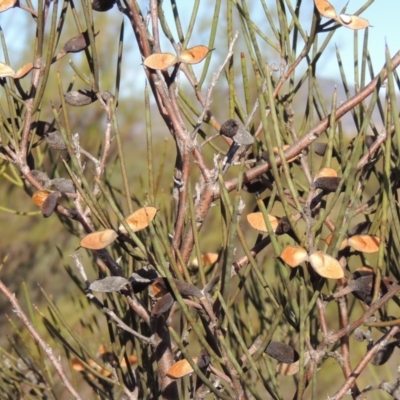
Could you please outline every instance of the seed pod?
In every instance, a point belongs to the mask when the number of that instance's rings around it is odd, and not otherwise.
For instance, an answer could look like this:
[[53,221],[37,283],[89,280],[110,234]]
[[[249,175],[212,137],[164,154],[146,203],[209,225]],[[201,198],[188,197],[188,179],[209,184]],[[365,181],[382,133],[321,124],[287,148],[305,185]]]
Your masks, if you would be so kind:
[[61,178],[56,178],[51,180],[50,181],[50,185],[57,189],[59,191],[63,193],[75,193],[76,189],[74,184],[71,179]]
[[63,47],[63,50],[67,53],[74,53],[79,52],[83,50],[89,46],[89,42],[88,35],[87,31],[85,31],[71,39],[67,41]]
[[[268,229],[263,216],[262,212],[256,212],[252,213],[247,214],[247,220],[251,227],[261,232],[268,233]],[[272,227],[273,231],[275,232],[279,224],[279,218],[275,216],[268,214],[268,217]]]
[[99,250],[104,248],[114,242],[118,235],[113,229],[104,229],[106,230],[93,232],[87,235],[81,239],[80,246],[88,249],[95,250]]
[[325,278],[334,279],[340,279],[344,277],[344,272],[339,262],[334,258],[322,252],[318,251],[309,256],[309,261],[313,269],[321,276]]
[[5,11],[13,7],[17,2],[17,0],[4,0],[0,2],[0,12],[1,12]]
[[21,79],[27,75],[33,68],[33,63],[27,63],[16,71],[14,75],[14,79]]
[[48,195],[44,201],[41,208],[42,213],[43,217],[47,218],[51,216],[57,206],[57,201],[60,196],[61,196],[60,192],[56,191],[58,192],[53,192]]
[[92,290],[96,292],[104,292],[106,293],[117,292],[124,288],[128,283],[129,285],[129,281],[123,277],[119,276],[109,276],[102,279],[99,279],[92,282],[89,287]]
[[296,350],[292,347],[281,342],[275,341],[272,340],[265,349],[265,353],[269,355],[275,359],[281,362],[288,364],[296,362],[299,358],[299,355]]
[[[186,359],[184,359],[177,362],[170,367],[166,374],[169,378],[174,379],[179,379],[192,373],[193,373],[193,369],[189,363]],[[198,358],[193,358],[193,361],[196,362]]]
[[220,134],[225,136],[231,138],[236,134],[239,128],[239,125],[237,121],[233,119],[228,119],[228,120],[224,122],[221,126],[220,130]]
[[173,54],[169,53],[154,53],[146,58],[143,63],[146,67],[156,70],[163,70],[167,69],[173,65],[174,65],[179,61],[177,56]]
[[104,12],[109,10],[114,6],[115,2],[115,0],[92,0],[92,9],[99,12]]
[[150,285],[158,276],[157,272],[155,270],[148,267],[144,267],[134,272],[129,278],[129,282],[131,283],[134,293],[137,293],[142,291]]
[[79,107],[80,107],[91,104],[97,100],[97,98],[94,92],[90,90],[80,90],[78,91],[72,91],[68,92],[64,95],[66,103],[72,106]]
[[199,45],[182,51],[179,57],[179,61],[188,64],[196,64],[202,61],[208,54],[211,50],[206,46],[202,45]]
[[354,15],[340,14],[338,18],[336,19],[337,21],[338,22],[344,26],[354,30],[362,29],[366,28],[370,26],[369,22],[365,19]]
[[48,131],[53,130],[53,124],[49,122],[45,121],[36,121],[38,122],[33,122],[31,125],[31,130],[36,129],[35,134],[41,137],[45,137],[44,136]]
[[387,344],[379,349],[375,356],[372,360],[371,363],[376,366],[380,366],[384,364],[389,360],[393,353],[395,347],[397,346],[398,342],[396,341]]
[[33,202],[38,206],[41,207],[46,199],[52,192],[49,190],[39,190],[34,193],[32,197]]
[[58,131],[54,131],[50,132],[47,132],[44,134],[44,138],[47,144],[52,148],[56,150],[66,150],[67,148],[62,136],[60,132]]
[[325,153],[327,148],[327,143],[314,143],[314,151],[317,155],[322,156],[324,156]]
[[336,12],[334,7],[326,0],[315,0],[315,5],[319,13],[323,16],[327,18],[333,19],[336,18]]
[[340,184],[341,178],[337,177],[320,177],[313,182],[314,187],[317,188],[324,190],[326,192],[335,192]]
[[308,259],[308,256],[307,252],[304,248],[297,246],[287,246],[282,252],[280,256],[281,259],[287,264],[291,267],[294,268],[298,267],[302,262]]
[[31,170],[31,174],[44,188],[48,188],[50,185],[50,180],[47,174],[47,173],[37,170]]
[[[137,210],[125,219],[128,225],[129,225],[133,232],[139,231],[147,227],[154,218],[158,210],[158,209],[154,207],[149,206],[147,207],[143,207]],[[121,233],[128,234],[122,223],[118,228]]]
[[239,128],[236,134],[232,137],[233,141],[239,145],[250,145],[254,143],[254,139],[252,135],[247,131],[243,128]]

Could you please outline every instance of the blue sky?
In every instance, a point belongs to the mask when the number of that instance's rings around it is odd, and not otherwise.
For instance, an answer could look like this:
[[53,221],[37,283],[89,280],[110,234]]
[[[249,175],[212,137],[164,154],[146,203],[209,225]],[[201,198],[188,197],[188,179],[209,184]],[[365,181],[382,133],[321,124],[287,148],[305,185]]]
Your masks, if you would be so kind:
[[[400,29],[396,1],[374,1],[370,7],[361,15],[369,20],[372,26],[369,33],[369,49],[372,57],[375,74],[381,68],[385,60],[385,43],[387,43],[392,55],[400,49]],[[317,71],[318,76],[340,81],[335,52],[335,45],[339,47],[349,83],[353,84],[353,31],[346,28],[340,28],[336,32],[326,52],[319,62],[319,67]],[[0,24],[4,31],[10,55],[12,61],[17,58],[26,40],[26,26],[32,26],[29,15],[24,10],[12,9],[0,14]],[[108,16],[112,15],[116,17],[112,25],[98,24],[97,27],[100,31],[100,35],[106,35],[113,31],[117,38],[119,22],[122,18],[115,6]],[[188,23],[193,6],[194,0],[178,1],[179,11],[185,29]],[[135,65],[138,59],[134,52],[133,57],[128,54],[135,51],[136,45],[132,45],[133,41],[131,26],[126,22],[125,27],[130,45],[124,47],[129,50],[124,56],[124,64],[132,65],[129,61],[135,58]],[[256,20],[260,17],[260,23],[265,24],[265,18],[259,0],[247,0],[252,17]],[[305,27],[309,27],[313,4],[311,0],[302,2],[302,11],[300,18]],[[206,12],[212,18],[214,0],[200,0],[200,8],[203,18],[207,18]],[[209,33],[203,29],[198,35],[193,37],[190,44],[207,43]],[[364,4],[366,0],[349,0],[347,10],[348,14],[354,12]],[[223,41],[224,46],[214,52],[223,57],[226,52],[226,39],[222,38],[225,32],[221,30],[218,38]],[[330,0],[338,12],[347,2],[340,0]],[[138,0],[144,13],[149,9],[149,0]],[[213,56],[212,67],[209,75],[216,70],[220,58]],[[272,10],[276,0],[266,0]],[[165,9],[170,9],[170,1],[164,0]],[[362,44],[363,32],[359,31],[360,48]],[[102,13],[95,14],[97,18],[106,18]],[[12,66],[16,69],[21,66],[16,62]],[[0,49],[0,61],[4,61],[4,58]],[[279,59],[273,59],[267,61],[279,63]],[[132,77],[127,77],[127,83],[131,82]],[[165,46],[167,51],[171,51],[170,46]],[[238,52],[243,49],[236,48]],[[291,2],[295,5],[295,0]],[[34,32],[30,32],[31,37]]]

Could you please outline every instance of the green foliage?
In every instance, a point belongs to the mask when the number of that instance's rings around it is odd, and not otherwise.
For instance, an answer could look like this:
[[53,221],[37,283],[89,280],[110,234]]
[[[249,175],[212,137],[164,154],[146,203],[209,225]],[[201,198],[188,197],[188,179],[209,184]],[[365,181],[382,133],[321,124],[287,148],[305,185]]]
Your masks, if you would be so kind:
[[[4,62],[1,66],[0,135],[0,207],[3,230],[0,290],[7,301],[0,306],[7,312],[7,333],[1,339],[0,385],[4,398],[61,398],[66,390],[75,398],[129,399],[231,398],[343,398],[350,389],[352,397],[399,398],[399,378],[388,368],[399,343],[399,321],[394,317],[398,304],[399,282],[400,217],[398,209],[400,130],[398,105],[400,52],[392,58],[387,49],[386,65],[375,77],[368,51],[368,22],[357,16],[373,2],[368,0],[354,15],[340,14],[326,0],[316,1],[314,9],[302,2],[195,1],[191,10],[177,2],[150,1],[148,16],[137,1],[96,0],[75,5],[72,0],[60,3],[56,1],[0,8],[10,15],[21,9],[33,16],[26,25],[27,55],[18,59],[24,70],[17,69],[2,35]],[[329,98],[317,72],[337,29],[347,29],[354,39],[354,77],[345,76],[339,47],[336,54],[341,80]],[[310,18],[305,22],[299,17],[308,10]],[[347,101],[338,104],[342,92]]]

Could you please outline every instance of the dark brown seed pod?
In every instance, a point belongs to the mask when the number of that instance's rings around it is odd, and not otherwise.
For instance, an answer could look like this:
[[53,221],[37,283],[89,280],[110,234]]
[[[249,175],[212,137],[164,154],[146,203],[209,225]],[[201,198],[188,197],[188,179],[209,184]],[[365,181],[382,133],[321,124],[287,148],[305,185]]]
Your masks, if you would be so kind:
[[380,366],[384,364],[389,360],[392,355],[395,348],[398,344],[398,342],[396,341],[387,344],[379,349],[375,356],[372,360],[371,363],[376,366]]
[[64,95],[66,103],[72,106],[79,107],[80,107],[91,104],[97,100],[97,98],[94,92],[90,90],[80,90],[78,91],[72,91],[68,92]]
[[296,350],[292,347],[281,342],[275,341],[271,341],[266,348],[264,352],[273,358],[281,362],[288,364],[294,363],[299,359],[299,355]]
[[251,193],[260,193],[267,189],[269,186],[267,181],[259,178],[257,178],[249,182],[245,183],[244,182],[243,188],[246,192]]
[[115,1],[116,0],[92,0],[92,9],[99,12],[104,12],[109,10],[114,7]]
[[48,131],[53,130],[53,124],[49,122],[45,121],[36,121],[38,122],[33,122],[31,125],[31,130],[36,129],[35,134],[41,137],[45,137],[44,136]]
[[133,291],[136,293],[143,291],[146,287],[153,283],[154,279],[158,278],[158,274],[155,270],[148,267],[144,267],[136,271],[130,276],[129,280],[132,286]]
[[[179,292],[182,296],[195,296],[193,297],[201,298],[203,295],[200,289],[195,286],[192,285],[183,281],[182,281],[174,279],[173,280]],[[165,278],[158,278],[154,280],[153,285],[157,285],[169,291],[170,292],[172,292],[172,288],[171,290],[168,280]]]
[[44,138],[47,144],[52,148],[58,150],[66,150],[67,148],[60,132],[58,131],[53,131],[51,132],[46,132],[44,136]]
[[[373,294],[375,282],[375,275],[373,271],[363,270],[358,270],[353,273],[352,279],[348,285],[355,297],[366,303],[367,305],[371,305]],[[385,284],[385,278],[383,276],[380,289],[379,296],[380,297],[387,293],[387,288]]]
[[237,121],[233,119],[229,119],[223,123],[220,129],[220,134],[225,136],[231,138],[234,136],[235,136],[239,129],[239,125]]
[[74,53],[79,52],[83,50],[89,46],[89,41],[87,31],[86,31],[67,41],[64,46],[63,49],[66,53]]
[[76,189],[74,184],[71,179],[61,178],[56,178],[51,180],[50,181],[50,185],[55,188],[59,191],[63,193],[75,193]]
[[362,222],[357,224],[350,229],[349,230],[347,236],[349,237],[357,235],[367,235],[370,227],[371,227],[372,223],[369,221],[364,221]]
[[61,196],[60,192],[52,192],[47,196],[42,205],[41,208],[42,213],[43,217],[47,218],[51,216],[57,206],[57,201],[60,196]]
[[330,177],[321,177],[315,180],[313,184],[314,184],[314,187],[321,189],[322,189],[326,192],[335,192],[337,189],[339,185],[341,178],[337,177],[332,177],[328,176]]
[[275,231],[276,236],[277,235],[281,235],[287,233],[291,230],[291,226],[289,221],[287,217],[285,216],[279,220],[279,223]]
[[171,293],[166,293],[161,299],[157,301],[157,302],[153,308],[151,314],[153,316],[158,316],[170,310],[175,301]]

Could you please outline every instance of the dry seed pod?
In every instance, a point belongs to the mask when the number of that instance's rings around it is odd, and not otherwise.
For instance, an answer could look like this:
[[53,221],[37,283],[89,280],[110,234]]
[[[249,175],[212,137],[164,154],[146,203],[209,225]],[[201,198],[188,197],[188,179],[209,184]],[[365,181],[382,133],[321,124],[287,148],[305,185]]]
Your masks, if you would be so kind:
[[322,252],[318,251],[309,256],[309,261],[313,269],[321,276],[325,278],[332,279],[340,279],[344,277],[344,272],[339,262],[334,258]]
[[10,77],[14,77],[15,73],[15,71],[8,65],[0,62],[0,78]]
[[31,170],[31,174],[45,189],[50,186],[50,180],[48,176],[45,172],[37,170]]
[[207,55],[210,51],[210,50],[207,46],[201,45],[199,45],[182,51],[179,57],[179,61],[188,64],[196,64],[202,61]]
[[356,235],[349,238],[348,241],[349,246],[350,246],[356,250],[359,251],[366,253],[373,253],[378,251],[379,250],[380,240],[379,238],[375,236],[365,235]]
[[165,295],[160,298],[154,306],[151,312],[151,316],[153,317],[157,317],[169,311],[174,303],[175,301],[171,293],[166,293]]
[[314,143],[314,151],[317,155],[322,156],[324,156],[325,153],[327,148],[327,143]]
[[349,228],[348,235],[349,237],[357,235],[366,235],[368,232],[372,224],[370,221],[364,221],[362,222],[357,224],[350,229]]
[[266,348],[264,352],[269,355],[273,358],[279,361],[284,363],[289,364],[293,363],[299,360],[299,355],[296,350],[292,347],[281,342],[272,340]]
[[239,128],[239,124],[236,120],[232,119],[229,119],[223,123],[220,128],[220,134],[227,137],[232,138],[237,132]]
[[354,15],[341,14],[336,18],[337,22],[338,22],[344,26],[354,30],[357,30],[366,28],[370,26],[369,22],[365,19]]
[[53,191],[47,190],[39,190],[34,193],[32,197],[33,202],[38,206],[41,207],[46,199],[52,192]]
[[250,181],[243,184],[243,190],[244,190],[249,193],[260,193],[267,189],[268,187],[268,183],[259,178]]
[[320,177],[313,182],[314,187],[320,189],[321,189],[326,192],[334,192],[338,189],[341,179],[342,178],[336,177]]
[[51,216],[57,206],[57,201],[61,194],[61,193],[57,191],[49,194],[44,201],[41,207],[41,209],[43,217],[47,218]]
[[376,366],[380,366],[384,364],[389,360],[392,355],[395,348],[398,344],[398,343],[399,342],[396,341],[389,343],[380,348],[373,359],[372,359],[371,363]]
[[71,179],[61,178],[56,178],[51,180],[50,181],[50,185],[55,188],[59,191],[63,193],[75,193],[76,189],[74,184]]
[[157,272],[155,270],[145,266],[145,267],[142,268],[132,273],[132,274],[129,278],[129,282],[131,283],[134,293],[138,293],[142,291],[150,285],[158,276]]
[[247,131],[243,128],[239,128],[236,134],[232,138],[235,143],[239,145],[250,145],[254,143],[254,137]]
[[63,50],[67,53],[74,53],[79,52],[83,50],[89,46],[89,42],[87,30],[67,41],[63,47]]
[[[174,379],[179,379],[192,373],[193,373],[193,369],[190,365],[188,361],[184,359],[177,362],[170,367],[166,374],[169,378]],[[197,362],[197,358],[192,358],[195,363]]]
[[275,231],[276,236],[277,235],[281,235],[287,233],[291,231],[291,226],[289,221],[287,217],[285,216],[279,219],[279,223]]
[[109,10],[114,6],[115,2],[115,0],[92,0],[92,9],[99,12],[104,12]]
[[164,70],[176,64],[179,60],[177,56],[173,54],[169,53],[154,53],[145,59],[143,63],[146,67],[157,70]]
[[72,106],[79,107],[91,104],[97,100],[97,98],[94,92],[90,90],[81,90],[77,91],[72,91],[68,92],[64,95],[66,103]]
[[305,249],[298,246],[287,246],[282,252],[280,256],[281,259],[292,268],[298,267],[300,264],[308,259],[308,255],[306,250]]
[[67,149],[66,145],[60,132],[56,130],[57,131],[47,132],[44,134],[44,138],[46,142],[51,148],[62,151]]
[[[145,207],[139,209],[126,218],[125,220],[132,230],[134,232],[139,231],[147,227],[154,218],[158,210],[158,209],[154,207],[149,206]],[[128,234],[122,223],[118,228],[121,233]]]
[[35,134],[41,137],[44,137],[45,134],[51,130],[53,130],[53,124],[49,122],[40,120],[38,121],[36,121],[31,124],[31,130],[36,129]]
[[[251,227],[261,232],[263,232],[268,233],[268,229],[265,222],[262,212],[255,212],[253,213],[249,213],[247,216],[247,220]],[[268,214],[268,217],[271,224],[274,232],[278,226],[279,222],[279,218],[276,217],[272,215]]]
[[[368,305],[370,305],[372,301],[375,281],[375,274],[373,270],[369,269],[361,269],[354,272],[348,285],[349,288],[355,297],[364,302]],[[383,283],[381,285],[381,291],[386,289]]]
[[334,19],[336,18],[336,12],[334,7],[326,0],[315,0],[315,5],[319,13],[323,16],[327,18]]
[[[346,237],[342,242],[339,248],[339,251],[342,250],[348,246],[348,241]],[[325,240],[328,245],[331,243],[333,236],[333,234],[330,234]]]
[[322,168],[315,176],[314,180],[315,182],[318,178],[327,177],[337,177],[338,175],[336,171],[334,169],[330,168]]
[[31,62],[26,64],[17,70],[14,75],[14,79],[20,79],[26,76],[33,68],[33,62],[32,64]]
[[[214,253],[211,252],[207,253],[203,253],[201,256],[202,263],[204,266],[208,266],[213,264],[216,262],[217,262],[219,255],[218,253]],[[196,257],[192,260],[191,264],[196,267],[200,266],[199,265],[197,257]]]
[[104,292],[109,293],[114,292],[118,292],[128,284],[129,284],[129,281],[123,277],[119,276],[109,276],[102,279],[99,279],[92,282],[89,287],[92,291],[99,292]]
[[81,247],[92,250],[99,250],[104,248],[114,242],[118,235],[113,229],[105,229],[107,230],[93,232],[87,235],[81,239],[80,244]]
[[13,7],[17,2],[17,0],[0,0],[0,13],[9,9]]
[[[201,298],[203,295],[200,289],[197,288],[197,287],[186,282],[175,279],[172,279],[175,284],[177,289],[182,296],[193,296],[199,298]],[[166,290],[172,293],[172,288],[171,290],[170,285],[167,279],[162,277],[160,278],[156,278],[153,282],[154,285],[157,285]]]

